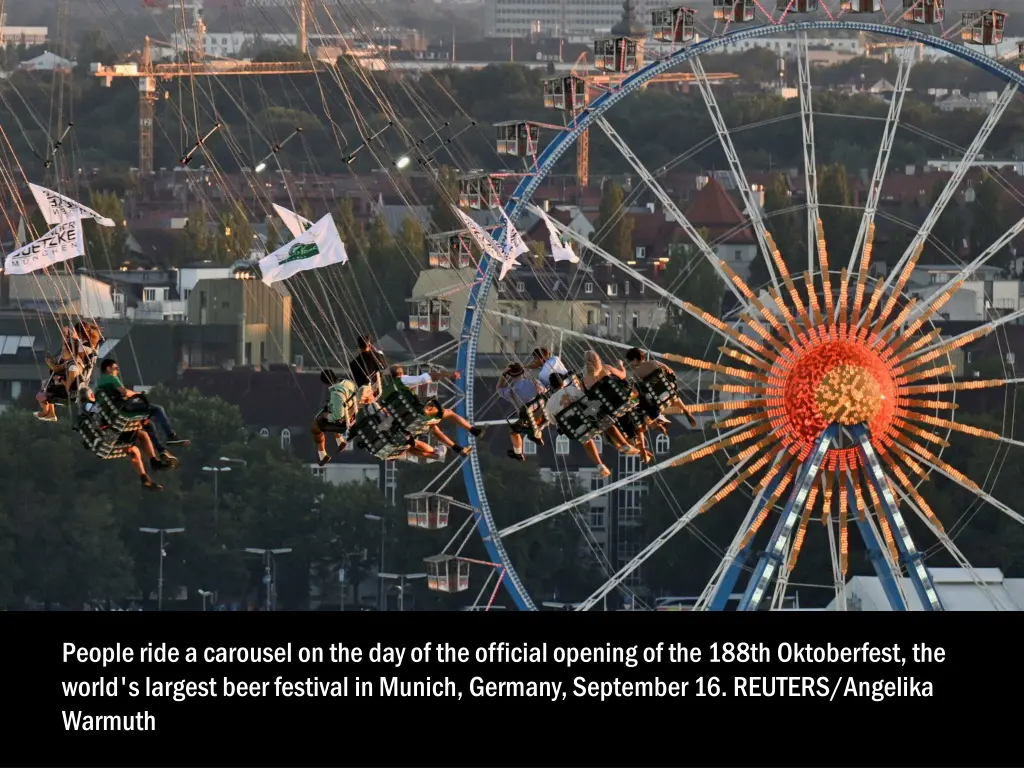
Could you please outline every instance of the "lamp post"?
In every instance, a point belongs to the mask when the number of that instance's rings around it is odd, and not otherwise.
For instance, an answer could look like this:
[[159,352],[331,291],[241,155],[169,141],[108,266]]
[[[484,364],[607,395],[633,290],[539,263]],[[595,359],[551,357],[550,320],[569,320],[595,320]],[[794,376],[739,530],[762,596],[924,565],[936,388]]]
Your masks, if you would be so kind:
[[160,550],[159,555],[158,578],[158,611],[162,611],[163,583],[164,585],[163,570],[164,559],[166,556],[165,545],[165,535],[167,535],[186,532],[184,527],[165,528],[139,527],[140,532],[159,535],[159,542]]
[[198,591],[202,598],[202,611],[206,612],[207,608],[207,599],[211,597],[213,593],[211,591],[199,589]]
[[245,551],[251,553],[261,555],[264,559],[265,573],[263,581],[266,586],[266,610],[269,611],[276,609],[276,599],[272,599],[272,596],[276,598],[274,579],[276,568],[274,561],[275,556],[292,552],[292,548],[274,548],[270,549],[252,548],[246,548]]
[[406,585],[406,581],[411,580],[426,578],[427,573],[396,574],[388,573],[379,573],[378,576],[382,581],[383,586],[383,580],[398,580],[399,595],[398,608],[399,612],[404,611],[404,597]]
[[[382,515],[368,514],[364,514],[365,519],[380,522],[380,555],[378,569],[378,574],[382,573],[384,569],[385,539],[385,519]],[[379,581],[378,608],[379,611],[383,611],[385,607],[383,581]]]
[[[213,473],[214,502],[214,521],[216,526],[219,521],[219,485],[218,480],[221,473],[231,471],[231,467],[223,466],[203,466],[202,471]],[[239,464],[243,466],[247,466],[247,461],[228,457],[220,457],[219,461],[226,464]]]

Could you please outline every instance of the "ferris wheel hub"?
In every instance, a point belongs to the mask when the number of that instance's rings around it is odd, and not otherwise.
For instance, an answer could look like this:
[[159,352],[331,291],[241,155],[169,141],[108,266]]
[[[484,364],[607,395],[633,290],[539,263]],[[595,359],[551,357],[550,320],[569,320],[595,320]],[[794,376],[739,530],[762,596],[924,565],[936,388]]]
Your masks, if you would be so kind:
[[811,446],[828,424],[837,423],[846,426],[854,424],[869,424],[873,434],[884,434],[890,425],[896,403],[896,384],[893,368],[878,351],[857,340],[826,340],[802,350],[784,373],[784,424],[777,425],[797,438],[796,450]]
[[833,368],[824,376],[815,392],[815,399],[818,410],[824,418],[846,426],[870,422],[880,410],[885,399],[881,386],[871,372],[861,366],[849,365],[841,365]]

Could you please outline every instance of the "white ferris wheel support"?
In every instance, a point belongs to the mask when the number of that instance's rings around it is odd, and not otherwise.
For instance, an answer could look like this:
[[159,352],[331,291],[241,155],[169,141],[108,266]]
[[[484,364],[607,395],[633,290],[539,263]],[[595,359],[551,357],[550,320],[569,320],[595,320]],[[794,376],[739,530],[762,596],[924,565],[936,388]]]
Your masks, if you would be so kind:
[[[873,226],[879,203],[883,184],[888,168],[889,162],[913,64],[913,58],[902,53],[899,57],[898,70],[888,113],[886,119],[875,167],[869,188],[863,215],[848,266],[848,273],[852,274],[856,267],[857,260],[868,244],[868,234]],[[835,315],[838,319],[838,307]],[[896,49],[902,51],[906,49]]]
[[813,275],[816,270],[816,256],[818,248],[817,225],[819,214],[815,129],[813,115],[813,103],[809,61],[808,40],[806,32],[800,32],[798,36],[797,55],[799,94],[800,98],[807,209],[807,227],[808,271]]

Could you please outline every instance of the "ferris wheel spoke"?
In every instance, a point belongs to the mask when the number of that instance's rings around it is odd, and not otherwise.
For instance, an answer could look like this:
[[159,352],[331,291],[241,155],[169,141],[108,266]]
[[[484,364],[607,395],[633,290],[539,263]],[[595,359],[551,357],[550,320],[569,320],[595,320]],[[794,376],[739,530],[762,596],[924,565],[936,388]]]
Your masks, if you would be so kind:
[[[762,355],[758,354],[764,347],[754,340],[706,312],[691,304],[682,300],[638,271],[625,264],[585,237],[552,218],[552,226],[560,233],[635,279],[676,307],[706,326],[726,340],[740,343],[753,355],[763,362]],[[714,257],[717,270],[736,293],[744,307],[748,306],[745,296],[736,285],[736,281],[729,279],[729,274],[723,266],[721,261]],[[541,210],[530,204],[529,209],[534,212]]]
[[1005,88],[963,156],[929,214],[902,256],[890,272],[883,285],[883,289],[890,288],[894,279],[900,272],[904,266],[925,243],[937,221],[956,192],[992,132],[1011,102],[1018,89],[1017,83],[1011,82]]
[[[858,256],[862,256],[861,277],[862,282],[867,276],[867,269],[873,244],[875,219],[894,141],[913,63],[911,56],[900,55],[898,70],[876,162],[870,185],[863,215],[848,266],[851,273],[855,270]],[[855,306],[854,314],[855,322],[859,311],[859,306]],[[874,307],[869,306],[866,314],[870,314]]]
[[800,32],[798,39],[797,50],[798,82],[800,98],[805,174],[807,210],[807,229],[808,273],[813,274],[817,271],[815,267],[815,258],[818,241],[817,228],[819,213],[817,167],[814,126],[812,88],[810,74],[808,40],[806,32]]
[[[734,466],[694,505],[617,572],[595,592],[576,607],[577,612],[589,610],[599,603],[604,597],[615,589],[657,551],[701,514],[703,504],[732,479],[745,465],[747,461],[740,461]],[[630,479],[635,479],[639,475],[633,475]]]
[[988,601],[997,611],[1014,610],[1013,608],[1003,605],[998,599],[988,583],[984,580],[963,553],[959,549],[940,524],[924,511],[907,492],[904,488],[897,485],[895,489],[904,502],[928,528],[935,536],[941,545],[967,574],[983,593]]
[[914,451],[908,448],[908,452],[913,454],[917,461],[942,475],[952,481],[965,490],[975,495],[985,501],[993,507],[1018,523],[1024,526],[1024,516],[1014,510],[985,491],[975,483],[958,472],[954,473]]
[[696,81],[733,174],[745,206],[747,215],[755,231],[762,254],[765,261],[772,284],[780,294],[782,291],[776,271],[775,258],[760,207],[755,204],[749,184],[727,127],[700,58],[695,56],[690,62]]
[[711,610],[716,611],[724,610],[733,589],[752,552],[751,542],[752,538],[748,533],[771,501],[785,474],[780,471],[785,468],[787,454],[780,452],[776,456],[772,470],[776,473],[768,483],[762,483],[733,539],[708,583],[703,590],[694,607],[695,611]]
[[737,427],[664,461],[638,471],[623,478],[606,484],[599,488],[532,516],[498,531],[497,536],[502,538],[525,529],[575,507],[601,497],[612,491],[636,482],[641,479],[680,465],[704,458],[723,446],[723,442],[731,438],[741,437],[743,432],[750,432],[742,427]]
[[[665,191],[628,145],[618,134],[603,116],[596,120],[597,124],[605,133],[613,144],[638,173],[652,192],[662,204],[667,214],[676,221],[695,245],[714,268],[719,276],[733,293],[742,306],[749,308],[748,302],[728,277],[722,268],[719,257],[684,214],[674,201]],[[619,261],[609,256],[615,262]],[[557,226],[560,222],[554,222]]]

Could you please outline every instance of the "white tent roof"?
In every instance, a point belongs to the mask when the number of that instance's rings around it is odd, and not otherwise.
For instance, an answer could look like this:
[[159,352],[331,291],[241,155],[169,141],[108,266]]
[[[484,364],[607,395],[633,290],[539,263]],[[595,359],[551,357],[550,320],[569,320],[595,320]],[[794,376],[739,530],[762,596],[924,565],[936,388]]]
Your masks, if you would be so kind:
[[[1024,579],[1005,578],[999,568],[975,568],[974,572],[982,585],[978,584],[965,568],[930,568],[930,573],[945,611],[991,611],[1000,610],[1019,611],[1024,610]],[[855,576],[846,585],[847,610],[878,611],[887,611],[891,610],[880,581],[877,577]],[[899,582],[907,600],[909,610],[922,610],[922,605],[910,579],[904,576]],[[835,599],[825,610],[835,610]]]

